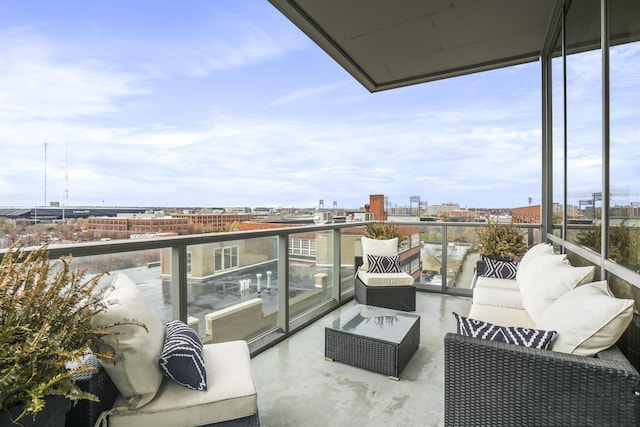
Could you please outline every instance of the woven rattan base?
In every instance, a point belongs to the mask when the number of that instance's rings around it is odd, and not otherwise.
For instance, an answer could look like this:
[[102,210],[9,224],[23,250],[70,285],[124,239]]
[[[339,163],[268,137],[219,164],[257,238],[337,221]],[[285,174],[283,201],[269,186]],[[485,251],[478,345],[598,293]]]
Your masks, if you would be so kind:
[[[325,327],[325,356],[327,360],[337,361],[386,375],[398,381],[401,373],[419,346],[420,336],[420,316],[388,309],[386,313],[396,313],[395,322],[389,319],[394,317],[389,315],[371,318],[353,317],[353,312],[365,306],[357,305],[353,309],[342,315],[338,322],[342,325],[354,325],[352,329],[348,327]],[[378,337],[358,332],[356,327],[363,322],[376,322],[376,319],[383,319],[378,325],[381,331],[385,329],[393,335],[400,336],[399,340],[386,340],[383,333]],[[398,316],[402,316],[402,321],[398,321]],[[395,327],[397,330],[389,331]]]
[[416,290],[415,286],[366,286],[357,276],[354,280],[354,291],[357,302],[361,304],[376,306],[405,311],[416,311]]

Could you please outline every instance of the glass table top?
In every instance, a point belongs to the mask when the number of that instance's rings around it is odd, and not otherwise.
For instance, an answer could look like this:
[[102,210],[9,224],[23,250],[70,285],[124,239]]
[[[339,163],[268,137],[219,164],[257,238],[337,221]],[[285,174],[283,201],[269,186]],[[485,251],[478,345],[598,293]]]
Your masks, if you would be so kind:
[[358,304],[346,312],[341,315],[338,319],[334,320],[330,328],[348,333],[382,340],[395,343],[400,343],[410,329],[420,317],[415,314],[379,307],[363,305]]

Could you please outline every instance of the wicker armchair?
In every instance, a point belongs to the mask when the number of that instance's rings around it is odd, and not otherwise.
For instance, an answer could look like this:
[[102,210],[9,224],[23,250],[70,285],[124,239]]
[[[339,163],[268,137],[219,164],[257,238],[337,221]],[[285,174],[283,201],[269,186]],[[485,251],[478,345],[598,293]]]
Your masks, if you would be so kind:
[[94,367],[96,371],[91,371],[76,375],[74,379],[80,388],[99,397],[100,401],[96,402],[85,400],[81,400],[76,403],[67,414],[66,419],[66,427],[85,427],[94,425],[102,412],[111,408],[119,393],[117,388],[108,376],[105,370],[95,355],[88,355],[82,364]]
[[445,372],[445,426],[454,426],[636,426],[640,425],[640,375],[615,345],[593,357],[576,356],[547,350],[532,349],[520,346],[461,336],[449,332],[444,338]]
[[358,269],[363,263],[363,257],[356,256],[354,262],[355,266],[354,277],[354,292],[357,303],[405,311],[416,311],[416,286],[366,286],[358,276]]
[[[100,402],[94,402],[86,400],[82,400],[76,403],[66,415],[65,427],[92,427],[99,419],[102,412],[110,409],[119,394],[118,390],[107,374],[105,370],[95,356],[91,355],[82,363],[95,367],[97,371],[92,371],[74,376],[74,379],[81,389],[89,392],[99,397]],[[237,419],[206,425],[202,427],[256,427],[260,426],[260,419],[257,411],[254,415]]]

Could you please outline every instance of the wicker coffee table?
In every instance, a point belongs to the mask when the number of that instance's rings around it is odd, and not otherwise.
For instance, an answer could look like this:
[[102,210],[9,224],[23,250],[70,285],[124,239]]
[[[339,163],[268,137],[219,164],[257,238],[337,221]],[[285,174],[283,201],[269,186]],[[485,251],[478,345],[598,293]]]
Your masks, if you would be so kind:
[[325,359],[344,363],[387,375],[392,379],[399,380],[400,374],[419,346],[420,336],[420,317],[414,314],[385,308],[363,305],[358,304],[350,309],[333,322],[331,326],[325,328]]

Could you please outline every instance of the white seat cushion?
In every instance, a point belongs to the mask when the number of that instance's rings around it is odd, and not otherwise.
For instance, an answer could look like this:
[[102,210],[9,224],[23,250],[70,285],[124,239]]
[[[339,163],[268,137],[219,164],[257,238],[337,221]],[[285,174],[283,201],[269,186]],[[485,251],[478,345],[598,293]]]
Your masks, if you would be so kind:
[[180,427],[198,426],[251,416],[257,412],[257,393],[249,351],[245,341],[232,341],[214,344],[203,345],[208,382],[207,391],[195,391],[182,386],[168,378],[164,379],[154,400],[143,407],[135,410],[128,410],[124,401],[119,397],[108,415],[109,427],[127,427],[131,426],[142,427]]
[[491,323],[495,325],[504,326],[512,326],[534,328],[535,324],[525,310],[504,307],[500,307],[480,304],[472,304],[470,310],[468,317],[474,319]]
[[358,278],[367,286],[374,287],[387,286],[413,286],[415,282],[414,278],[410,275],[404,272],[398,273],[371,273],[364,271],[357,271]]
[[494,287],[486,286],[476,287],[473,293],[473,303],[501,307],[520,309],[524,309],[522,302],[522,295],[518,289]]
[[514,289],[519,290],[519,288],[516,279],[508,279],[488,277],[478,276],[476,280],[475,286],[476,288],[483,287],[499,288]]

